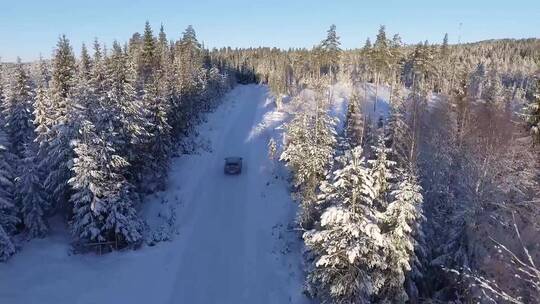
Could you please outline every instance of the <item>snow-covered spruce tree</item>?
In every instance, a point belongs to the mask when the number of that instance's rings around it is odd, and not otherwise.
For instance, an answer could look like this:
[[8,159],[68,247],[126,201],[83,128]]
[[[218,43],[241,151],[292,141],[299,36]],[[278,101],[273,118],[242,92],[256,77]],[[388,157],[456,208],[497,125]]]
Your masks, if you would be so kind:
[[286,161],[295,174],[295,179],[294,184],[297,188],[308,180],[307,174],[302,174],[304,169],[308,169],[303,167],[304,163],[304,156],[307,155],[307,146],[309,143],[309,119],[307,114],[303,113],[296,113],[294,117],[286,127],[287,133],[286,131],[287,140],[285,148],[279,159]]
[[469,84],[468,91],[469,97],[473,100],[479,99],[482,96],[486,80],[486,71],[484,63],[479,63],[474,71],[470,74],[469,79]]
[[[208,96],[207,95],[207,100],[215,103],[215,101],[220,97],[227,91],[227,87],[225,75],[222,75],[217,67],[213,66],[208,70],[206,91]],[[214,108],[215,104],[210,105]]]
[[[33,107],[34,123],[36,139],[35,140],[39,145],[39,153],[46,153],[47,149],[46,146],[48,142],[48,138],[51,134],[50,130],[53,124],[51,116],[51,107],[49,91],[49,86],[50,76],[49,69],[45,61],[40,57],[39,66],[39,76],[37,82],[36,94]],[[40,154],[40,159],[46,156]]]
[[493,65],[488,73],[488,81],[487,86],[483,93],[484,93],[484,98],[489,104],[495,108],[499,108],[503,106],[504,90],[499,73],[498,74],[497,66]]
[[2,226],[1,224],[0,226],[0,262],[4,262],[8,260],[16,251],[15,245],[13,243],[9,235]]
[[[94,51],[89,75],[87,74],[84,64],[81,68],[78,79],[81,87],[79,92],[83,94],[78,101],[78,104],[83,107],[85,114],[83,115],[97,123],[97,118],[103,122],[109,122],[113,115],[110,110],[104,111],[104,109],[111,104],[107,94],[106,69],[107,58],[104,54],[105,51],[96,38],[93,44],[93,49]],[[108,123],[100,124],[99,122],[95,127],[105,128],[109,127]]]
[[142,89],[145,84],[149,82],[153,81],[154,75],[157,70],[159,62],[157,51],[157,42],[149,22],[147,21],[145,24],[145,28],[144,33],[142,39],[142,44],[140,48],[139,59],[137,57],[139,81],[138,79],[139,87],[137,88]]
[[405,101],[402,96],[399,95],[400,90],[398,89],[393,91],[396,93],[390,106],[390,112],[384,132],[386,146],[391,149],[388,158],[396,162],[397,166],[402,166],[408,163],[411,141],[412,143],[410,128],[406,121],[406,110]]
[[53,201],[54,208],[67,212],[71,209],[67,206],[70,194],[70,188],[67,182],[71,176],[71,172],[70,168],[72,163],[73,155],[72,149],[70,143],[74,136],[73,115],[73,95],[76,82],[76,66],[75,59],[72,48],[68,40],[65,36],[61,36],[58,42],[53,59],[53,70],[49,93],[51,110],[49,116],[52,124],[49,133],[51,135],[41,139],[47,141],[46,145],[39,145],[47,150],[39,155],[46,155],[42,162],[43,170],[48,173],[44,182],[44,186],[49,196]]
[[83,43],[81,49],[81,56],[78,66],[79,64],[79,78],[82,78],[88,80],[91,78],[92,64],[92,60],[90,55],[86,46],[87,45]]
[[379,137],[377,145],[373,149],[376,158],[367,162],[370,164],[370,174],[373,179],[373,188],[375,192],[374,205],[379,211],[384,211],[388,204],[388,196],[394,174],[394,168],[397,164],[393,161],[388,159],[388,154],[391,153],[391,149],[387,148],[383,138]]
[[314,100],[318,105],[312,115],[305,113],[297,113],[293,119],[287,126],[287,143],[279,159],[285,161],[288,167],[292,170],[294,177],[294,186],[296,186],[298,199],[302,206],[299,213],[299,221],[300,225],[306,228],[312,227],[314,221],[317,216],[315,201],[316,201],[316,191],[320,181],[324,180],[327,171],[331,164],[336,142],[335,121],[325,110],[320,100]]
[[420,226],[423,219],[422,203],[423,199],[421,192],[422,188],[418,185],[415,175],[405,170],[401,170],[398,174],[400,180],[391,191],[391,201],[384,212],[381,216],[382,222],[381,228],[385,236],[388,248],[386,260],[388,266],[385,272],[386,281],[382,290],[377,297],[379,302],[386,303],[404,303],[409,300],[413,300],[417,301],[418,295],[418,291],[413,280],[422,277],[418,266],[419,260],[415,253],[425,251],[425,248],[421,248],[423,235]]
[[[10,146],[7,136],[2,128],[0,128],[0,262],[5,261],[12,255],[15,253],[15,247],[10,236],[15,230],[15,226],[19,221],[16,215],[16,210],[14,202],[14,169],[12,165],[14,157],[10,152]],[[0,121],[2,121],[1,116]]]
[[375,74],[374,76],[375,80],[375,93],[374,110],[375,112],[378,100],[378,88],[380,83],[384,78],[386,72],[390,70],[391,61],[390,42],[386,34],[386,29],[384,25],[381,25],[370,53],[370,57]]
[[328,73],[332,77],[333,81],[337,75],[338,71],[341,53],[342,51],[340,47],[340,38],[336,32],[336,26],[332,24],[327,32],[327,36],[321,43],[318,49],[321,51],[321,56],[322,70],[321,72],[325,74]]
[[166,101],[158,93],[157,86],[154,81],[145,84],[143,99],[142,103],[147,112],[146,120],[149,124],[147,130],[150,136],[143,150],[143,168],[140,180],[143,191],[150,192],[157,190],[161,190],[165,187],[172,148],[171,135],[171,127],[168,122],[167,107]]
[[286,162],[287,167],[289,167],[293,174],[293,184],[296,189],[296,193],[297,199],[302,206],[300,210],[300,225],[307,224],[302,222],[307,222],[312,223],[314,219],[310,216],[309,220],[302,219],[314,211],[305,209],[314,204],[315,196],[315,191],[320,178],[324,176],[325,172],[324,167],[313,166],[310,158],[314,156],[310,154],[312,139],[310,129],[311,128],[309,118],[306,113],[296,113],[293,119],[286,127],[286,145],[279,159]]
[[95,121],[102,128],[107,129],[110,136],[109,140],[113,143],[118,153],[120,153],[131,163],[136,163],[141,146],[147,141],[149,135],[146,129],[150,126],[145,117],[147,109],[144,108],[141,100],[137,96],[136,87],[136,71],[134,63],[122,49],[118,43],[114,41],[111,55],[105,67],[104,92],[104,98],[102,98],[102,107],[101,112],[109,112],[99,114]]
[[74,207],[74,214],[71,224],[73,236],[78,243],[113,242],[119,246],[134,245],[139,243],[142,238],[142,224],[136,213],[130,185],[121,174],[128,165],[124,158],[118,155],[110,143],[100,135],[96,133],[96,129],[90,121],[84,121],[81,125],[79,138],[74,145],[75,156],[73,169],[74,175],[69,181],[74,190],[70,200]]
[[360,97],[358,93],[354,90],[349,100],[347,112],[346,116],[345,129],[345,136],[349,142],[352,147],[357,146],[362,144],[363,139],[364,127],[364,123],[361,111],[360,110]]
[[201,76],[205,74],[200,72],[203,70],[203,56],[201,46],[196,37],[196,33],[191,25],[184,32],[181,40],[177,42],[175,46],[174,63],[174,72],[176,80],[174,86],[180,97],[177,103],[178,110],[176,112],[174,123],[178,122],[181,131],[184,132],[191,130],[192,126],[191,123],[199,113],[198,110],[202,107],[197,102],[199,98],[195,98],[201,89]]
[[41,182],[38,161],[36,157],[37,151],[37,147],[35,143],[29,143],[25,149],[21,165],[20,175],[16,180],[16,186],[17,192],[16,199],[21,206],[23,222],[30,237],[44,237],[48,231],[48,227],[45,216],[45,212],[49,206]]
[[308,288],[310,292],[324,303],[370,303],[383,287],[385,282],[383,272],[386,267],[384,238],[377,224],[377,218],[372,205],[375,196],[372,179],[365,164],[360,146],[347,152],[345,166],[335,172],[326,192],[325,202],[328,206],[321,215],[319,224],[309,231],[305,233],[303,237],[307,246],[315,258],[308,275]]
[[30,78],[19,57],[16,66],[14,80],[11,87],[11,94],[7,101],[4,111],[5,119],[5,127],[9,137],[13,153],[19,157],[23,157],[26,144],[34,139],[33,124],[33,109],[34,95]]
[[[82,44],[81,58],[78,64],[78,72],[76,76],[76,85],[74,89],[74,98],[77,104],[77,115],[83,117],[96,115],[93,113],[98,106],[96,95],[94,92],[92,84],[93,68],[94,66],[85,44]],[[100,63],[97,61],[96,65]]]

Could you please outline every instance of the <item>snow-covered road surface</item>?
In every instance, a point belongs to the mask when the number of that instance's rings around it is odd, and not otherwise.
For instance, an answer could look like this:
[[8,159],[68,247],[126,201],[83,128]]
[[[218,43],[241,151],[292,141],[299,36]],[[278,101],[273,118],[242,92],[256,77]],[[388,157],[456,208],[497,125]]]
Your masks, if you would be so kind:
[[[178,232],[171,241],[133,251],[117,252],[102,256],[88,255],[68,255],[69,237],[63,229],[54,226],[51,237],[26,243],[24,249],[6,264],[0,265],[0,303],[190,303],[307,303],[302,293],[304,275],[301,271],[300,244],[288,227],[293,220],[296,208],[290,197],[282,170],[268,159],[267,144],[270,137],[276,135],[274,128],[282,117],[267,100],[267,87],[252,85],[237,87],[226,96],[226,100],[215,112],[208,115],[208,122],[199,127],[200,138],[209,140],[211,152],[202,152],[198,155],[183,155],[172,162],[168,190],[149,197],[143,214],[151,215],[157,211],[162,200],[176,205],[176,228]],[[240,156],[244,158],[243,173],[238,176],[227,176],[222,173],[225,156]]]

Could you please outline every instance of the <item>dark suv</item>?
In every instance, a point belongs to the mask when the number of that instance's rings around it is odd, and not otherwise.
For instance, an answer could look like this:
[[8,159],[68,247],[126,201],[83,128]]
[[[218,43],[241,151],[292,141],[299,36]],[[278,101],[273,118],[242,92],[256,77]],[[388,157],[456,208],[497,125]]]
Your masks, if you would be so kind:
[[224,173],[226,174],[233,175],[240,174],[242,169],[242,158],[240,157],[226,157],[225,160]]

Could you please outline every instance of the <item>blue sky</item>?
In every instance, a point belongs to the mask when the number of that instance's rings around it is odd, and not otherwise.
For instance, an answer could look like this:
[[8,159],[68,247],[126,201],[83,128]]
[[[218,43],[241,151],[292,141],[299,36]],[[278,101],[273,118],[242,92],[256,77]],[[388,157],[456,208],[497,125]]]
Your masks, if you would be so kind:
[[313,0],[309,1],[281,0],[229,0],[225,1],[211,0],[174,1],[108,0],[77,1],[73,0],[0,0],[0,55],[3,61],[12,61],[19,55],[24,60],[34,60],[41,54],[49,58],[59,34],[66,34],[78,53],[82,42],[92,42],[95,36],[109,45],[113,40],[126,41],[134,31],[142,31],[145,21],[149,20],[155,30],[163,23],[170,39],[179,37],[187,25],[192,24],[196,30],[200,40],[210,47],[218,46],[245,47],[249,46],[310,47],[321,40],[330,24],[335,23],[344,48],[353,48],[363,45],[367,37],[374,37],[380,24],[385,24],[390,34],[398,32],[406,43],[414,43],[428,39],[431,43],[441,41],[445,32],[449,32],[451,43],[457,43],[460,22],[462,24],[461,41],[474,41],[495,38],[511,38],[540,37],[540,0],[451,0],[365,1]]

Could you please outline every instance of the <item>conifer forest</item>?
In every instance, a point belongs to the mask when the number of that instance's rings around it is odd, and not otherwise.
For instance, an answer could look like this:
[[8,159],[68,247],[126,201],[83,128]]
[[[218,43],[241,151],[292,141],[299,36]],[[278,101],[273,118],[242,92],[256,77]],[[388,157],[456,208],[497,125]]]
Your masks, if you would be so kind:
[[[243,47],[206,47],[191,25],[180,31],[166,33],[166,24],[154,28],[142,19],[140,31],[110,44],[97,39],[75,46],[67,35],[60,34],[52,53],[35,60],[0,61],[0,303],[322,303],[351,304],[378,303],[540,303],[540,38],[500,39],[456,43],[456,38],[441,32],[440,41],[404,43],[397,29],[382,26],[354,48],[342,48],[339,27],[330,24],[311,48]],[[240,175],[223,175],[224,157],[241,157]]]

